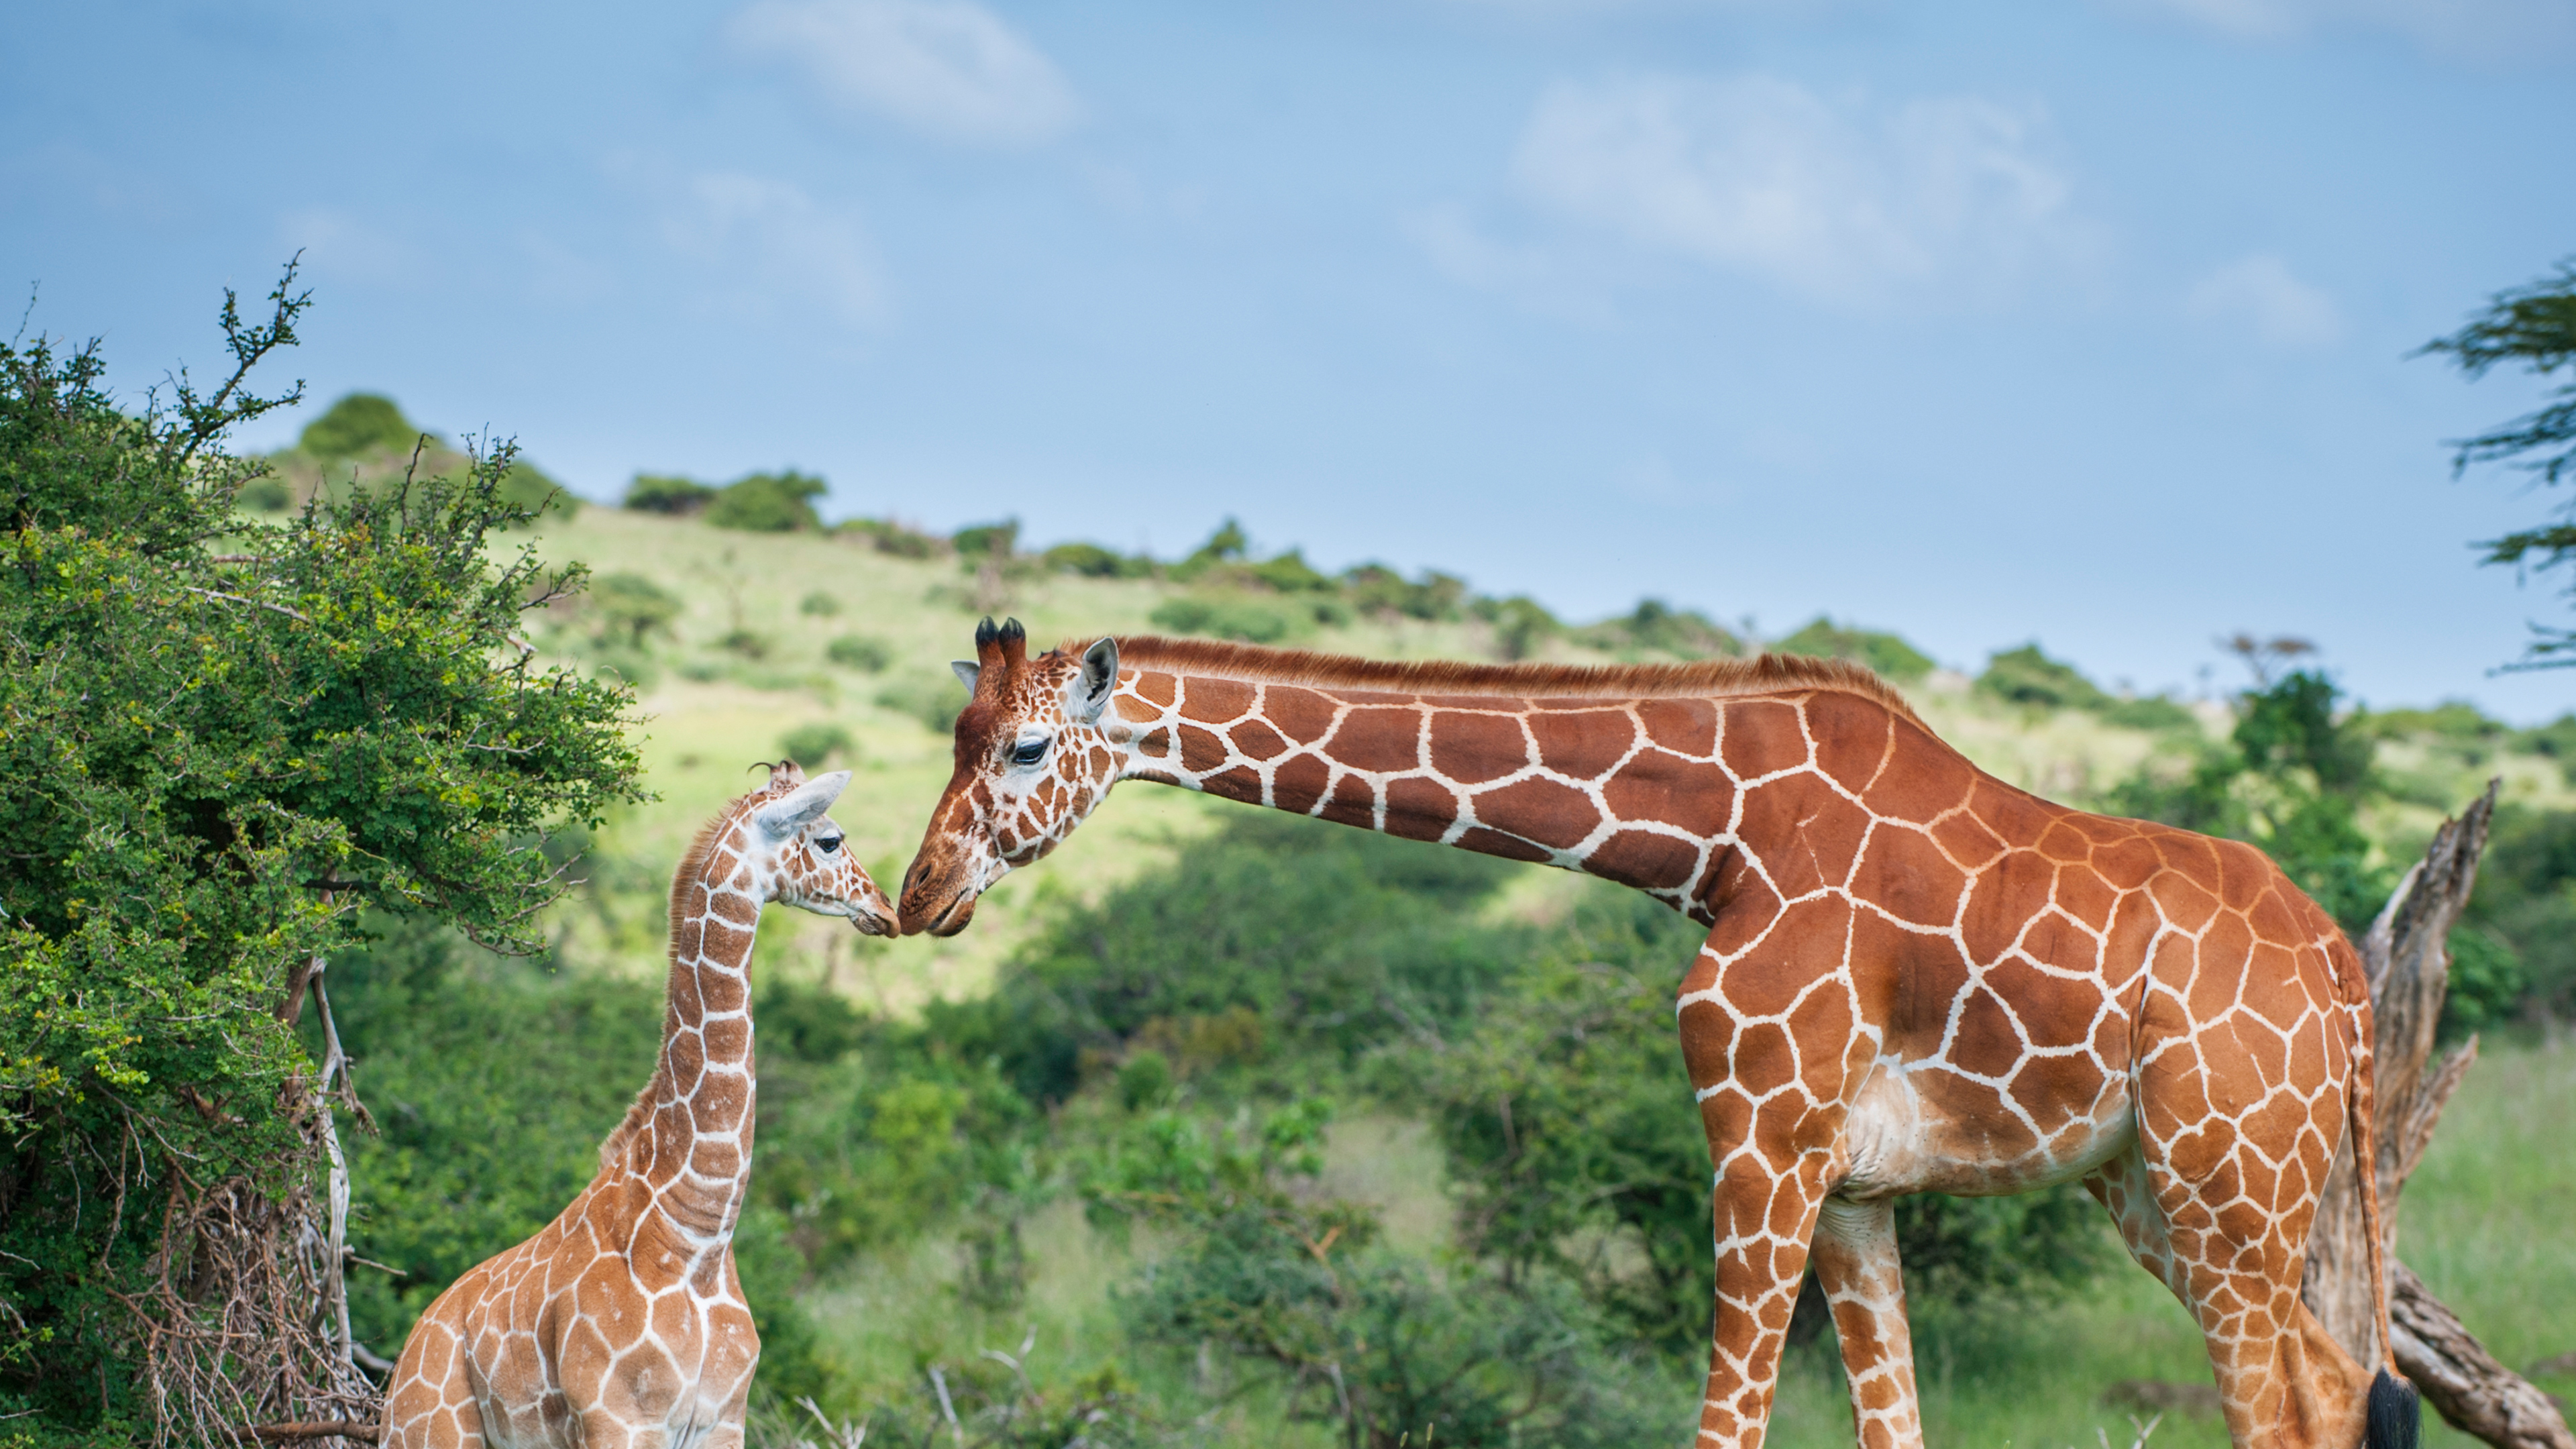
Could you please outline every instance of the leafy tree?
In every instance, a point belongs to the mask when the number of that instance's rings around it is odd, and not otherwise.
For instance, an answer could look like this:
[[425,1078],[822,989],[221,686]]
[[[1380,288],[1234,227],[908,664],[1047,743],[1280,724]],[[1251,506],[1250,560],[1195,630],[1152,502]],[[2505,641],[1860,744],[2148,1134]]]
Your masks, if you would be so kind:
[[2380,788],[2373,764],[2375,731],[2365,714],[2337,715],[2340,691],[2325,674],[2300,669],[2238,697],[2238,722],[2227,744],[2196,751],[2179,775],[2154,760],[2107,793],[2103,807],[2117,813],[2252,842],[2262,847],[2301,888],[2351,930],[2365,926],[2385,900],[2395,880],[2359,824],[2360,809]]
[[[2560,263],[2555,274],[2493,296],[2487,308],[2452,335],[2429,342],[2422,351],[2447,355],[2473,380],[2499,365],[2522,368],[2543,379],[2576,364],[2576,257]],[[2559,385],[2542,408],[2490,431],[2456,443],[2455,477],[2473,463],[2504,462],[2538,475],[2545,485],[2557,485],[2576,469],[2576,379]],[[2483,542],[2486,563],[2547,571],[2576,561],[2576,500],[2559,504],[2554,520]],[[2526,667],[2576,666],[2576,630],[2538,625],[2525,657]],[[2576,580],[2564,592],[2576,599]]]
[[995,523],[975,525],[958,530],[952,537],[951,542],[956,552],[970,564],[990,559],[1008,560],[1016,554],[1020,523],[1014,518]]
[[1122,1302],[1132,1333],[1178,1350],[1214,1345],[1241,1363],[1285,1380],[1294,1416],[1339,1424],[1346,1444],[1382,1449],[1416,1442],[1486,1446],[1615,1444],[1651,1438],[1660,1406],[1611,1351],[1590,1308],[1563,1283],[1547,1278],[1508,1286],[1467,1264],[1436,1274],[1425,1264],[1376,1247],[1378,1223],[1366,1207],[1317,1195],[1311,1183],[1329,1103],[1312,1098],[1220,1129],[1168,1111],[1135,1120],[1081,1164],[1081,1189],[1095,1220],[1114,1227],[1146,1222],[1178,1241]]
[[292,341],[304,305],[289,267],[266,323],[246,325],[228,293],[221,319],[234,367],[210,394],[182,375],[131,415],[107,394],[96,344],[65,354],[46,341],[0,347],[0,824],[12,842],[0,878],[0,1400],[53,1430],[116,1433],[158,1411],[210,1433],[206,1416],[301,1408],[298,1385],[206,1333],[204,1315],[230,1310],[220,1263],[194,1258],[194,1214],[228,1201],[257,1232],[295,1232],[317,1164],[312,1064],[287,1025],[311,963],[349,943],[361,905],[444,920],[505,949],[534,948],[536,914],[565,888],[545,833],[640,795],[624,691],[531,662],[520,616],[581,586],[581,569],[547,570],[527,548],[494,561],[486,540],[527,515],[501,497],[511,450],[491,448],[461,477],[416,478],[317,504],[281,526],[248,520],[232,502],[261,466],[223,451],[227,430],[296,399],[245,390],[253,365]]
[[622,571],[601,577],[590,591],[590,604],[601,640],[641,648],[648,636],[665,632],[684,610],[685,601],[641,573]]
[[2069,708],[2096,709],[2110,703],[2110,697],[2071,665],[2044,655],[2035,642],[1991,655],[1987,669],[1974,681],[1977,690],[2011,703],[2046,710]]
[[1901,684],[1917,682],[1932,672],[1935,663],[1896,634],[1836,626],[1827,617],[1822,616],[1769,646],[1771,652],[1853,660],[1864,664],[1884,678]]
[[702,512],[717,497],[718,489],[682,476],[639,473],[631,479],[621,504],[625,509],[681,516]]
[[360,458],[379,453],[409,454],[425,433],[405,417],[393,400],[380,394],[352,393],[341,398],[300,432],[298,447],[317,459],[334,461]]
[[821,478],[789,470],[779,473],[754,473],[725,486],[705,507],[705,520],[714,526],[747,531],[776,532],[819,531],[822,526],[811,501],[826,494],[829,486]]

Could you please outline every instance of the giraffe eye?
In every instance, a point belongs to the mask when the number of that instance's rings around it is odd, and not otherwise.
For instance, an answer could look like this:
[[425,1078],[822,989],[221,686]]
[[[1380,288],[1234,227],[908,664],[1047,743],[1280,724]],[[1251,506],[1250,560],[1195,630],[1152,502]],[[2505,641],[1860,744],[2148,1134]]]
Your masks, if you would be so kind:
[[832,854],[840,848],[844,840],[842,835],[835,834],[819,837],[814,841],[815,847],[824,854]]
[[1043,759],[1049,747],[1050,741],[1044,738],[1019,743],[1012,752],[1011,759],[1014,764],[1023,766],[1034,765]]

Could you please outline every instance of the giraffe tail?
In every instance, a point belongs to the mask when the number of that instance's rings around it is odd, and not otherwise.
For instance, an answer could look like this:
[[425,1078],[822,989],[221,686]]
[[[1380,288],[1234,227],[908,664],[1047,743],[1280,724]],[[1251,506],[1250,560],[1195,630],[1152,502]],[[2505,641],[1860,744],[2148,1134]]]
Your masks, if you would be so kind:
[[[2352,1084],[2348,1099],[2349,1128],[2354,1146],[2355,1174],[2367,1247],[2374,1316],[2382,1359],[2367,1394],[2363,1449],[2419,1449],[2421,1410],[2420,1394],[2399,1369],[2394,1354],[2390,1281],[2378,1183],[2375,1084],[2375,1042],[2366,984],[2361,985],[2352,1055]],[[2361,980],[2358,959],[2350,962],[2354,980]]]

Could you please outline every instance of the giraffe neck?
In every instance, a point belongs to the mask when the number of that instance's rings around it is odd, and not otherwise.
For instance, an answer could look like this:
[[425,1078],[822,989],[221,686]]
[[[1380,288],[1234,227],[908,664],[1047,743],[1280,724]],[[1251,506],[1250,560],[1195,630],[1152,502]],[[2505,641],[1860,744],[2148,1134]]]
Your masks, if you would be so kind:
[[755,1082],[749,968],[764,891],[728,835],[710,849],[702,868],[675,879],[671,904],[671,942],[663,1041],[654,1077],[636,1103],[635,1135],[625,1157],[629,1169],[650,1184],[655,1203],[701,1245],[727,1242],[739,1218],[748,1186],[755,1122]]
[[[1539,699],[1388,692],[1195,676],[1142,668],[1124,678],[1104,723],[1107,739],[1123,753],[1118,778],[1140,778],[1389,833],[1604,876],[1707,920],[1730,894],[1743,853],[1769,858],[1770,837],[1800,827],[1776,809],[1745,810],[1749,787],[1802,766],[1858,790],[1877,777],[1899,745],[1947,749],[1878,701],[1839,691],[1805,689],[1749,696]],[[1833,762],[1819,756],[1826,731],[1835,737]]]

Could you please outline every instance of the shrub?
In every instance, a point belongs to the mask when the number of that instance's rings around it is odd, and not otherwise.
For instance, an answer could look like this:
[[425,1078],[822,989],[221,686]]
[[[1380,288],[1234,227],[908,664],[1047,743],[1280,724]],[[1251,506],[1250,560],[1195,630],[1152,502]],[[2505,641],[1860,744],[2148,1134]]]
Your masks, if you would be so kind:
[[892,520],[853,518],[839,525],[837,532],[865,539],[878,552],[891,556],[915,559],[926,559],[947,552],[950,546],[946,540]]
[[272,476],[263,476],[247,481],[236,496],[239,505],[255,511],[267,513],[283,512],[294,504],[293,489],[282,479]]
[[408,420],[390,398],[378,394],[354,393],[344,396],[301,431],[297,447],[318,460],[339,461],[360,458],[379,452],[409,453],[420,440],[424,432]]
[[630,481],[621,505],[625,509],[679,516],[694,514],[705,509],[717,495],[718,489],[682,476],[637,473]]
[[1148,617],[1151,624],[1182,634],[1198,634],[1258,644],[1271,644],[1284,640],[1304,627],[1299,612],[1282,602],[1261,596],[1241,594],[1190,595],[1175,597],[1157,606]]
[[599,577],[587,600],[597,623],[597,637],[603,642],[622,643],[631,648],[641,648],[649,635],[668,633],[669,625],[683,612],[684,601],[646,576],[627,570]]
[[1629,615],[1589,627],[1577,635],[1579,642],[1629,656],[1644,650],[1692,658],[1732,656],[1743,652],[1741,640],[1697,611],[1676,610],[1661,599],[1643,598]]
[[822,525],[810,501],[827,493],[828,485],[820,478],[790,470],[781,473],[754,473],[725,486],[707,505],[704,516],[709,524],[722,528],[760,532],[818,531]]
[[1534,655],[1545,639],[1561,631],[1562,626],[1552,613],[1527,596],[1515,596],[1505,599],[1480,599],[1475,602],[1472,612],[1493,625],[1497,652],[1506,661],[1523,661]]
[[993,523],[975,525],[960,529],[951,538],[951,545],[964,561],[971,563],[993,558],[1007,561],[1015,556],[1020,522],[1015,518]]
[[870,673],[882,672],[892,661],[893,648],[884,640],[871,636],[852,633],[840,635],[832,640],[826,648],[826,657],[834,664]]
[[1130,558],[1098,545],[1084,542],[1069,542],[1049,548],[1041,556],[1044,564],[1054,571],[1096,578],[1148,577],[1155,570],[1152,560],[1142,557]]
[[1821,615],[1802,628],[1768,646],[1775,653],[1846,659],[1865,665],[1885,679],[1902,684],[1916,683],[1933,672],[1934,662],[1896,634],[1837,626]]
[[[0,343],[0,718],[0,821],[17,845],[0,867],[0,1179],[8,1198],[0,1220],[0,1395],[64,1434],[160,1413],[159,1434],[192,1442],[255,1417],[318,1417],[326,1390],[299,1366],[330,1362],[303,1291],[283,1278],[265,1286],[201,1257],[185,1298],[153,1265],[185,1260],[191,1206],[230,1194],[256,1238],[240,1261],[295,1263],[323,1173],[312,1061],[277,1009],[302,1000],[305,964],[352,944],[357,904],[445,920],[513,950],[538,946],[531,920],[565,888],[541,845],[551,830],[639,796],[625,694],[512,648],[525,613],[580,587],[581,571],[549,572],[524,552],[487,553],[492,532],[525,517],[501,495],[512,458],[502,447],[458,477],[330,499],[278,526],[245,520],[232,503],[259,468],[223,452],[226,431],[289,401],[240,389],[260,357],[293,341],[292,268],[266,324],[244,327],[228,294],[222,320],[236,368],[211,398],[177,379],[166,402],[132,417],[103,392],[98,355]],[[201,1333],[208,1312],[252,1315],[218,1345]],[[283,1316],[262,1308],[269,1286],[304,1303]]]
[[1392,569],[1380,564],[1363,564],[1345,571],[1341,578],[1344,595],[1352,606],[1364,612],[1392,613],[1431,622],[1459,618],[1467,595],[1465,581],[1454,576],[1427,570],[1418,581],[1407,581]]
[[846,728],[826,720],[800,725],[786,733],[780,741],[780,748],[786,757],[810,769],[837,759],[845,759],[855,751],[855,742]]
[[2072,666],[2045,656],[2035,643],[1991,655],[1987,669],[1975,680],[1975,688],[1998,699],[2031,708],[2047,710],[2066,708],[2100,709],[2111,701],[2108,696]]
[[836,617],[842,610],[843,605],[839,597],[826,591],[816,590],[807,593],[799,600],[799,613],[812,617]]

